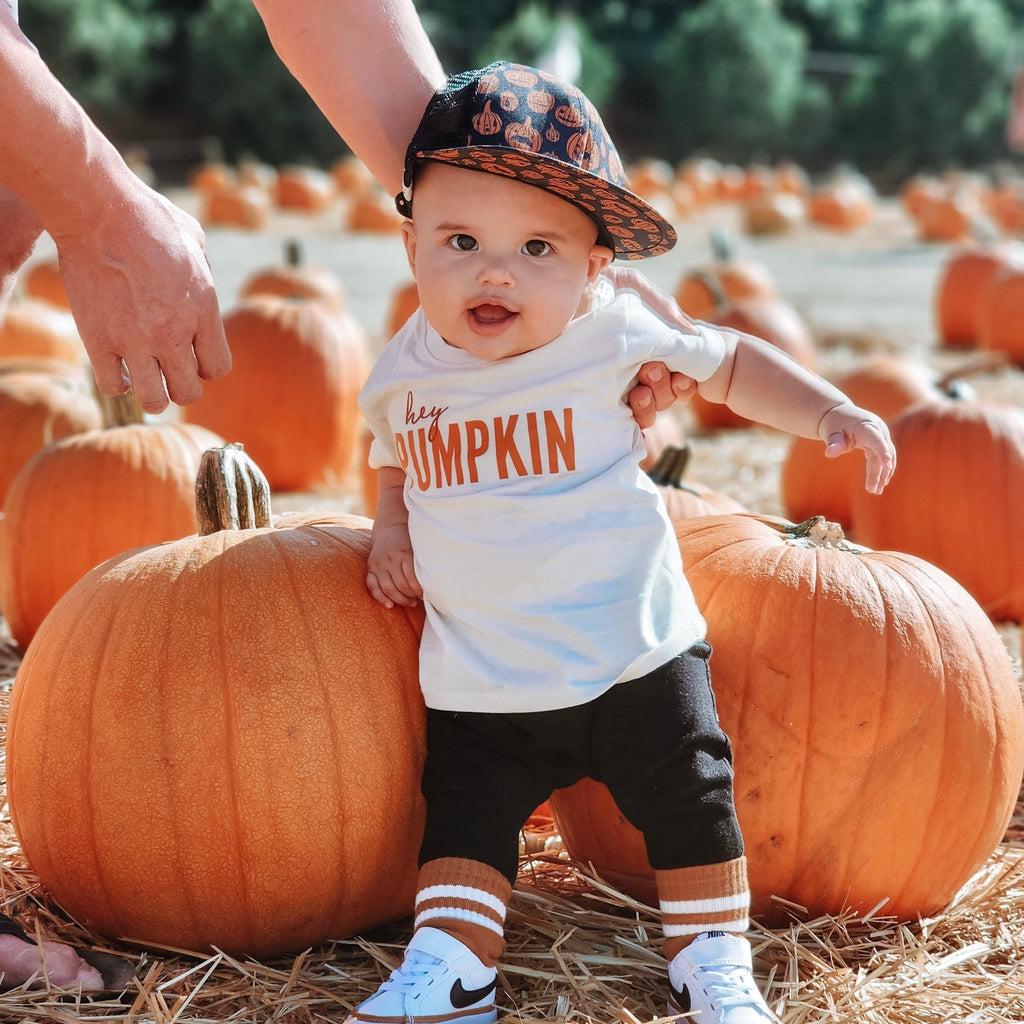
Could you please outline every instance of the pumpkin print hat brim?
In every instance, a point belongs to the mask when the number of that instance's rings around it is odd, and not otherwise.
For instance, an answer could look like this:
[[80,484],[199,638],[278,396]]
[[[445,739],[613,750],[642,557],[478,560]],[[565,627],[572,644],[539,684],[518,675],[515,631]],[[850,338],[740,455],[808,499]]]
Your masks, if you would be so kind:
[[663,254],[674,246],[677,236],[671,224],[650,205],[627,189],[625,170],[597,111],[580,90],[544,71],[507,62],[495,62],[484,68],[454,75],[431,99],[407,150],[403,190],[395,199],[400,214],[411,217],[415,168],[426,160],[509,177],[553,193],[584,210],[598,225],[598,241],[612,249],[617,257],[639,259]]

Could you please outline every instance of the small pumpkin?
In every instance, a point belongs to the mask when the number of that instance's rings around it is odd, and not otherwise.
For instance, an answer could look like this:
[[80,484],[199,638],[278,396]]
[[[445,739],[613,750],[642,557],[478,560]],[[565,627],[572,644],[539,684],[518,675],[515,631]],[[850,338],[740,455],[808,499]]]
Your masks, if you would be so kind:
[[73,364],[85,361],[87,355],[72,314],[41,299],[24,298],[9,302],[0,322],[0,358],[51,359]]
[[341,280],[337,274],[323,266],[311,265],[306,262],[302,244],[296,239],[289,239],[284,242],[283,260],[280,265],[264,267],[253,272],[240,284],[239,295],[243,299],[258,295],[274,295],[284,298],[317,299],[335,305],[340,312],[346,310],[348,306],[345,290]]
[[[958,583],[924,559],[848,544],[839,528],[820,517],[799,526],[774,517],[733,514],[686,520],[676,527],[687,575],[708,626],[713,684],[722,726],[734,745],[736,808],[746,845],[754,915],[765,924],[781,924],[792,917],[873,913],[913,921],[940,912],[995,850],[1014,811],[1024,765],[1024,736],[1019,687],[1005,645],[986,614]],[[589,780],[551,796],[551,807],[568,853],[629,894],[647,902],[654,898],[653,877],[639,833],[625,822],[604,787]]]
[[322,485],[337,485],[347,474],[356,450],[363,421],[356,400],[369,369],[369,347],[364,331],[350,314],[339,312],[333,303],[307,298],[263,294],[246,297],[224,316],[224,329],[233,357],[232,371],[226,377],[205,383],[202,397],[181,410],[185,422],[203,425],[222,436],[242,443],[266,475],[273,489],[292,492]]
[[193,425],[145,421],[132,395],[107,400],[122,420],[106,416],[106,427],[72,434],[40,448],[17,472],[6,494],[0,544],[0,605],[14,640],[23,648],[29,644],[43,619],[69,587],[97,563],[134,546],[170,540],[193,533],[196,527],[194,483],[202,451],[224,441],[213,432]]
[[53,256],[32,261],[23,271],[22,280],[25,295],[30,298],[47,302],[59,309],[70,310],[70,305],[60,271],[58,258]]
[[375,188],[353,198],[346,211],[343,224],[344,230],[355,233],[386,234],[399,234],[404,219],[398,212],[391,197],[387,195],[379,188]]
[[270,196],[264,187],[238,182],[234,182],[219,187],[203,190],[200,217],[204,225],[237,227],[246,230],[259,230],[265,228],[268,222],[271,204]]
[[338,159],[332,166],[330,172],[338,192],[343,196],[356,196],[372,190],[377,187],[374,177],[362,160],[350,153]]
[[860,178],[841,176],[835,180],[824,184],[813,190],[808,199],[808,217],[811,222],[838,231],[853,231],[868,223],[875,214],[875,199],[873,194]]
[[331,206],[337,196],[333,178],[326,172],[318,168],[299,165],[289,165],[279,169],[274,188],[274,198],[276,205],[280,208],[312,213],[322,212]]
[[748,511],[742,504],[729,496],[697,482],[686,481],[685,477],[692,453],[688,445],[670,445],[665,447],[652,467],[647,470],[648,477],[658,486],[670,520],[674,523],[697,516]]
[[686,271],[680,279],[673,294],[676,302],[686,314],[697,320],[711,320],[728,300],[752,298],[774,298],[778,294],[774,279],[766,265],[756,260],[742,259],[736,255],[734,237],[726,230],[714,230],[711,235],[713,258]]
[[12,821],[26,858],[41,884],[72,917],[104,935],[163,946],[260,958],[289,954],[373,928],[411,913],[424,815],[419,780],[425,746],[425,714],[418,684],[419,610],[383,609],[367,592],[364,579],[371,523],[359,517],[292,516],[270,523],[268,490],[249,465],[222,449],[205,455],[197,487],[200,531],[170,543],[141,547],[104,562],[73,586],[50,614],[28,650],[13,689],[7,737],[7,785]]
[[1005,242],[993,245],[972,244],[960,247],[949,255],[941,270],[935,293],[934,310],[936,327],[941,345],[952,348],[970,348],[979,344],[981,307],[987,300],[987,293],[1002,271],[1009,266],[1024,263],[1024,246],[1016,242]]
[[806,220],[806,205],[804,199],[799,195],[773,188],[746,202],[743,207],[743,226],[748,233],[758,235],[786,233],[802,225]]
[[999,267],[981,297],[977,309],[977,337],[978,347],[989,351],[1005,352],[1014,362],[1024,363],[1024,261],[1014,261]]
[[99,428],[102,423],[102,411],[93,394],[82,378],[26,369],[0,372],[0,510],[13,479],[30,457],[47,444],[73,434]]

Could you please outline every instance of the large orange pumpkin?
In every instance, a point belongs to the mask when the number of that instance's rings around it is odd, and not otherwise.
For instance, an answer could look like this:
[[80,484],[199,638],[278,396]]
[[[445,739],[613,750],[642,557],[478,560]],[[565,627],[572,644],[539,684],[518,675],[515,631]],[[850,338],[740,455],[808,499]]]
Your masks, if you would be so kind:
[[196,526],[194,483],[202,451],[224,440],[207,429],[191,425],[153,422],[101,428],[73,434],[39,449],[19,470],[7,492],[0,536],[0,607],[14,639],[24,648],[31,640],[43,619],[64,592],[97,563],[135,546],[169,540],[194,533]]
[[[745,839],[755,915],[768,924],[790,916],[873,912],[907,921],[939,912],[995,850],[1013,813],[1024,766],[1024,734],[1019,687],[1006,649],[993,624],[965,590],[934,566],[913,556],[849,546],[836,526],[820,519],[801,527],[770,517],[736,514],[695,518],[675,526],[688,576],[708,625],[713,685],[723,727],[734,743],[736,807]],[[552,796],[551,806],[568,852],[642,900],[653,899],[653,877],[639,833],[623,821],[605,789],[588,780]]]
[[416,673],[421,617],[414,611],[384,609],[368,595],[364,580],[371,522],[357,517],[286,516],[275,528],[263,517],[227,512],[188,538],[130,551],[102,564],[71,588],[45,622],[27,652],[13,689],[7,743],[7,784],[12,821],[28,862],[42,884],[69,914],[105,935],[172,947],[258,957],[290,953],[363,931],[411,912],[423,818],[419,779],[424,751],[424,712]]
[[314,299],[256,295],[244,300],[224,317],[224,328],[233,356],[232,372],[220,380],[205,383],[202,397],[181,411],[186,422],[202,424],[230,441],[243,443],[276,491],[301,490],[343,480],[357,449],[363,421],[356,400],[369,369],[368,342],[352,315],[339,312],[334,304]]
[[890,431],[899,456],[899,468],[881,496],[854,492],[851,511],[854,534],[861,543],[905,551],[931,561],[963,585],[993,619],[1024,621],[1024,536],[1017,527],[1024,504],[1024,411],[1020,407],[977,401],[940,401],[915,405],[890,422]]

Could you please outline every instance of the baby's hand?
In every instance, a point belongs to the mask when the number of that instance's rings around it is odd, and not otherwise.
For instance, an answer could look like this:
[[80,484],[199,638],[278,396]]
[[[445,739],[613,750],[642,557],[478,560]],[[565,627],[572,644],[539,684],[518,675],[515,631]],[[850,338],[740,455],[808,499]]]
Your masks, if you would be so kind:
[[371,550],[368,557],[366,583],[371,595],[385,607],[392,608],[396,604],[407,607],[415,607],[422,596],[422,589],[415,574],[412,547],[407,527],[402,523],[373,529]]
[[871,494],[880,494],[888,483],[896,467],[896,453],[886,424],[877,415],[847,403],[833,409],[823,417],[819,427],[819,434],[826,442],[825,456],[832,459],[859,447],[864,450],[866,459],[866,472],[865,487]]

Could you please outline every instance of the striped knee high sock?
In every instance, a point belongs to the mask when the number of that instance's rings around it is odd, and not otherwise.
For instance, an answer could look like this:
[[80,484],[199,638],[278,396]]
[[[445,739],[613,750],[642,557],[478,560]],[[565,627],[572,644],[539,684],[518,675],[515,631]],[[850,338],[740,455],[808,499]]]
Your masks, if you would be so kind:
[[440,929],[456,937],[475,953],[483,963],[491,967],[496,966],[504,947],[503,925],[512,887],[503,874],[486,864],[475,860],[449,857],[429,861],[420,867],[415,908],[414,928],[426,925]]
[[723,863],[656,871],[656,881],[664,931],[663,950],[669,961],[698,934],[711,931],[740,932],[747,930],[750,901],[746,857],[740,857]]

